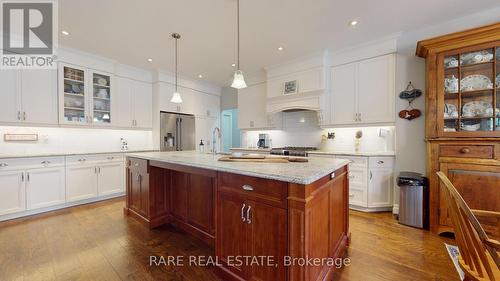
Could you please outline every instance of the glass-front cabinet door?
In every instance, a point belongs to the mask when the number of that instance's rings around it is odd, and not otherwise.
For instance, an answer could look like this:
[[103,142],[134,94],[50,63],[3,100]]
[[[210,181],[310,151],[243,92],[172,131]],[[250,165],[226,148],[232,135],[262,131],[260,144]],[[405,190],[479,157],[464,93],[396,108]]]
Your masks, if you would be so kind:
[[59,71],[61,79],[60,82],[60,91],[63,91],[60,95],[60,105],[62,109],[60,112],[61,123],[70,124],[88,124],[89,120],[87,112],[88,105],[86,83],[87,73],[85,69],[67,65],[61,65]]
[[111,109],[112,87],[112,79],[110,75],[101,74],[94,72],[92,74],[92,86],[93,90],[92,101],[92,123],[100,125],[110,125],[112,120]]
[[438,129],[441,136],[485,137],[490,136],[500,136],[500,42],[462,49],[458,51],[445,53],[438,56],[438,81],[442,86],[442,91],[438,91],[438,104],[442,109],[442,115],[438,115]]

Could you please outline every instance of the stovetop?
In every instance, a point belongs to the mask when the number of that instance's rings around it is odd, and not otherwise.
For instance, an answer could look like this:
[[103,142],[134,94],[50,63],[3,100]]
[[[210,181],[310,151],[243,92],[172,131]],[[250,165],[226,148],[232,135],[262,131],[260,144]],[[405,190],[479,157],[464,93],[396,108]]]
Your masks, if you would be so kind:
[[281,155],[298,156],[307,157],[307,151],[313,151],[318,149],[315,147],[283,147],[281,148],[273,148],[270,153],[274,155]]

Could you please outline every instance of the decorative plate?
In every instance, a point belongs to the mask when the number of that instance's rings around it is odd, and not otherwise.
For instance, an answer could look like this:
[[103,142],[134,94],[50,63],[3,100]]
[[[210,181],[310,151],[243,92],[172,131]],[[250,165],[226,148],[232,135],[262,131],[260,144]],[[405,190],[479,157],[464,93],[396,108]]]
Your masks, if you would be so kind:
[[483,75],[477,74],[473,74],[475,75],[471,75],[467,76],[461,80],[461,85],[460,87],[461,91],[470,91],[486,89],[492,89],[493,85],[490,79],[487,77]]
[[459,63],[459,62],[456,57],[452,56],[448,57],[447,56],[444,60],[444,64],[445,68],[447,68],[458,67]]
[[98,78],[97,80],[97,84],[104,86],[108,85],[107,84],[107,80],[103,78]]
[[458,92],[458,78],[456,78],[453,74],[451,78],[445,78],[444,82],[445,90],[446,93],[454,93]]
[[473,64],[477,63],[488,62],[492,60],[493,58],[493,54],[486,50],[482,50],[482,51],[473,52],[461,55],[462,65]]
[[490,116],[492,115],[487,113],[492,110],[492,104],[488,102],[480,100],[476,101],[472,101],[465,104],[462,109],[462,116],[465,117],[475,117]]
[[500,89],[500,74],[498,74],[496,78],[496,87],[499,87]]
[[72,84],[72,89],[74,93],[80,93],[81,91],[81,87],[80,89],[79,85],[74,84],[73,86]]

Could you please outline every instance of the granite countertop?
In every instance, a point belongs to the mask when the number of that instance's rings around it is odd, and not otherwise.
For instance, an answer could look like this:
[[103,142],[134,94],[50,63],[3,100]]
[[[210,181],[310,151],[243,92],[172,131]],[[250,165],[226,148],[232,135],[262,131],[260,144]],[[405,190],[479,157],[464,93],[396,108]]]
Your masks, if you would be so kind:
[[377,152],[363,152],[343,151],[308,151],[308,154],[312,155],[316,154],[323,155],[341,155],[360,156],[364,156],[368,157],[373,156],[371,157],[378,156],[395,156],[395,152],[385,152],[381,151]]
[[268,163],[234,162],[229,162],[217,161],[222,155],[203,154],[193,151],[183,151],[181,152],[159,152],[137,153],[126,155],[132,157],[194,167],[257,177],[270,179],[300,184],[309,184],[323,177],[348,164],[350,160],[340,159],[318,158],[309,158],[309,162],[303,163]]
[[236,151],[248,151],[265,152],[270,152],[271,150],[271,148],[232,148],[229,150]]
[[57,153],[59,152],[47,153],[20,153],[4,154],[0,153],[0,159],[15,158],[20,158],[43,157],[48,157],[67,156],[90,155],[108,154],[123,153],[128,154],[128,153],[151,152],[158,151],[156,150],[128,150],[126,151],[117,151],[95,152],[84,152],[86,153],[78,152],[65,152]]

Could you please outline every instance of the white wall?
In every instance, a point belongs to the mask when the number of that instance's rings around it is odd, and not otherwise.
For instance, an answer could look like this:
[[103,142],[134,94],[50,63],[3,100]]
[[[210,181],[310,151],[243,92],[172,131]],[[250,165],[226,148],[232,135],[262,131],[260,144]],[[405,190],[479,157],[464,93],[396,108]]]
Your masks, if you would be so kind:
[[[0,126],[0,154],[7,154],[12,155],[58,153],[86,153],[109,152],[116,152],[120,151],[121,145],[120,138],[125,138],[128,142],[129,146],[129,150],[150,150],[153,148],[152,135],[152,131],[132,130],[117,130],[76,128],[52,128],[30,127],[14,127]],[[5,142],[3,138],[4,134],[39,134],[39,141],[35,142]]]
[[[241,147],[256,147],[259,133],[268,133],[272,142],[272,147],[296,146],[315,147],[322,148],[322,136],[330,132],[335,132],[336,137],[334,138],[332,149],[339,152],[354,152],[355,148],[354,146],[355,134],[360,129],[363,133],[363,139],[362,137],[359,152],[393,152],[395,143],[394,127],[368,127],[324,129],[319,127],[316,112],[310,111],[299,111],[295,112],[287,112],[283,113],[283,130],[253,131],[248,131],[242,132],[242,140]],[[389,134],[385,137],[379,137],[379,128],[387,130]]]

